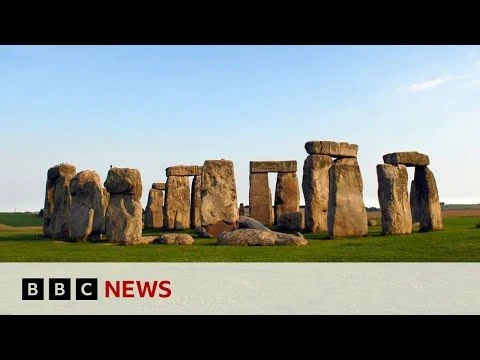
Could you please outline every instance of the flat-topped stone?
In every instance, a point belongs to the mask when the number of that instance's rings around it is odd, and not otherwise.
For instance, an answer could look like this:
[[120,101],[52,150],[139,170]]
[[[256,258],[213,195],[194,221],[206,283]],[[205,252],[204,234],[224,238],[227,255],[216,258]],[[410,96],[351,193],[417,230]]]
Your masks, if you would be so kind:
[[152,189],[159,190],[166,190],[166,183],[153,183],[152,185]]
[[166,168],[166,175],[167,177],[172,176],[201,176],[202,172],[202,166],[192,165],[180,165],[176,166],[173,166]]
[[309,141],[305,144],[305,148],[308,154],[313,155],[328,155],[337,158],[353,158],[357,157],[358,149],[358,145],[345,142],[321,141]]
[[61,164],[50,168],[47,173],[47,178],[53,180],[61,176],[68,176],[73,177],[76,173],[76,168],[74,165],[66,164]]
[[291,173],[297,171],[297,160],[287,160],[285,161],[250,161],[250,173],[266,173],[270,172]]
[[398,164],[404,165],[408,167],[419,166],[426,166],[430,164],[428,156],[424,154],[413,151],[409,151],[407,152],[397,152],[386,154],[383,157],[384,163],[389,164],[396,165],[400,165]]

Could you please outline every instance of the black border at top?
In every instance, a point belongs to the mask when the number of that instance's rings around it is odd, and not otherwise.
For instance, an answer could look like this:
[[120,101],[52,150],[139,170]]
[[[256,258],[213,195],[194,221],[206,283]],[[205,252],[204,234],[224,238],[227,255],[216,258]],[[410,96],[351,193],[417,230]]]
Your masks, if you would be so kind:
[[382,31],[374,32],[354,31],[332,32],[226,32],[219,31],[215,32],[198,31],[194,32],[150,32],[146,31],[86,32],[0,32],[0,44],[7,45],[59,45],[63,44],[80,45],[147,45],[151,44],[166,45],[246,45],[250,44],[257,45],[390,45],[469,45],[480,44],[480,31],[436,31],[394,32]]

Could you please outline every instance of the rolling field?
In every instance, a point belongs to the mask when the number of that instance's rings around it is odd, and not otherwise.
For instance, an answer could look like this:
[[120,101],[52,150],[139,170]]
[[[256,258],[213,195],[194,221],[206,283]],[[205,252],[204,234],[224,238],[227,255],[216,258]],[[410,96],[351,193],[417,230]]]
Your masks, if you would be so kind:
[[[73,243],[42,238],[41,220],[37,215],[25,213],[0,213],[0,262],[480,262],[480,229],[475,226],[480,223],[480,210],[471,210],[449,210],[444,215],[445,231],[420,233],[416,227],[411,235],[395,236],[381,236],[381,225],[369,227],[369,236],[361,238],[328,239],[327,234],[303,234],[310,241],[306,247],[290,247],[274,246],[268,247],[218,246],[215,239],[200,239],[191,231],[185,231],[194,236],[196,243],[190,246],[152,245],[119,246],[108,243]],[[161,231],[146,230],[145,235],[161,235]],[[379,214],[369,213],[369,218],[376,218],[380,225]]]

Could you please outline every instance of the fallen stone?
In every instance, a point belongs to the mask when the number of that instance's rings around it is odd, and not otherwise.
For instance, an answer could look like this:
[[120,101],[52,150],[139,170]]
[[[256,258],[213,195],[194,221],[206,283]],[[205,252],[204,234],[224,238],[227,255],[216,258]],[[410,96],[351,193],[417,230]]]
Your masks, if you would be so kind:
[[358,149],[358,145],[345,142],[321,141],[310,141],[305,144],[305,148],[308,154],[313,155],[326,155],[331,156],[337,158],[352,157],[353,158],[357,157]]
[[338,164],[332,166],[329,170],[329,197],[328,220],[328,232],[331,237],[360,236],[364,236],[368,234],[367,215],[363,200],[363,183],[359,166],[353,165]]
[[293,231],[298,230],[302,230],[304,226],[303,225],[303,217],[302,213],[298,211],[299,212],[288,212],[281,215],[278,220],[277,225],[278,229],[283,230]]
[[249,215],[263,224],[269,226],[273,225],[274,219],[274,215],[272,203],[272,197],[268,180],[268,173],[251,173],[249,177]]
[[286,161],[250,161],[250,173],[266,173],[271,172],[288,173],[297,172],[297,160],[288,160]]
[[427,155],[419,153],[415,151],[408,152],[397,152],[386,154],[383,157],[384,163],[388,164],[397,165],[401,164],[408,167],[419,166],[425,166],[429,165],[429,158]]
[[194,244],[194,240],[191,235],[181,233],[177,234],[173,233],[167,233],[169,234],[164,234],[155,240],[154,243],[172,245],[189,245]]
[[228,160],[206,160],[203,166],[201,186],[201,221],[202,225],[208,233],[215,236],[224,231],[233,230],[237,228],[239,219],[237,197],[233,162]]
[[200,238],[212,238],[215,236],[213,236],[207,232],[205,228],[201,226],[197,226],[195,229],[196,233],[198,234]]
[[328,230],[327,221],[329,190],[329,169],[332,165],[332,157],[324,155],[309,155],[304,162],[303,173],[302,188],[305,200],[305,223],[306,231],[316,233]]
[[161,190],[166,190],[166,183],[153,183],[152,185],[152,189]]
[[276,240],[275,245],[291,245],[304,246],[308,244],[308,241],[302,236],[287,234],[279,232],[274,232],[277,236]]
[[268,227],[264,225],[260,222],[253,218],[244,216],[240,216],[239,219],[239,229],[243,229],[246,228],[260,230],[267,231],[271,231]]
[[409,199],[408,194],[408,175],[407,168],[403,165],[379,164],[376,166],[378,182],[378,197],[381,210],[382,234],[387,235],[410,234],[412,231],[412,219]]
[[188,229],[190,226],[190,189],[189,178],[186,176],[168,176],[167,181],[165,194],[164,215],[164,227],[169,230],[173,229],[177,230]]
[[289,245],[304,245],[308,244],[308,241],[302,237],[278,232],[267,231],[252,229],[239,229],[227,232],[223,232],[218,235],[218,244],[221,245],[254,246],[269,246],[278,245],[282,246]]
[[274,206],[275,224],[278,224],[278,220],[283,213],[292,212],[298,212],[300,209],[300,199],[299,186],[297,177],[296,173],[278,173],[277,178],[275,196]]
[[181,165],[177,166],[173,166],[166,168],[166,175],[167,177],[172,176],[201,176],[202,170],[202,166],[190,165]]
[[108,173],[107,178],[104,184],[107,190],[111,194],[128,194],[133,195],[133,200],[139,200],[142,195],[142,185],[140,172],[138,169],[126,168],[115,168],[110,169]]

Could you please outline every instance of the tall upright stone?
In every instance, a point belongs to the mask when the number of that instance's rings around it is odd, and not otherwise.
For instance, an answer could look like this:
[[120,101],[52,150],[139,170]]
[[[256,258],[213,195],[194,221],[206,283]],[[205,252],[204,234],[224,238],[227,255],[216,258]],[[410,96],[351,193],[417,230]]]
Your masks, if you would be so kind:
[[434,175],[427,166],[416,166],[415,171],[414,180],[416,189],[417,199],[419,199],[420,219],[420,230],[423,231],[431,230],[435,231],[444,229],[441,208],[437,187]]
[[271,190],[270,192],[268,177],[268,173],[250,173],[249,184],[249,216],[265,225],[269,226],[273,225],[274,219]]
[[201,185],[201,220],[202,226],[208,234],[215,236],[224,231],[229,231],[238,228],[239,219],[236,187],[233,162],[228,160],[206,160],[203,166]]
[[298,212],[300,209],[300,197],[299,186],[297,177],[296,173],[278,173],[277,178],[275,195],[274,208],[275,222],[276,224],[280,216],[288,212]]
[[190,221],[190,229],[194,229],[201,226],[201,174],[193,177],[192,185],[191,198]]
[[412,233],[412,218],[408,194],[408,175],[407,168],[403,165],[379,164],[377,166],[378,190],[378,197],[382,214],[381,218],[382,226],[382,231],[384,235],[408,234]]
[[152,187],[149,191],[148,201],[145,210],[144,228],[152,228],[159,229],[163,227],[163,191]]
[[142,183],[139,169],[123,168],[118,168],[114,167],[109,170],[104,186],[110,194],[109,202],[106,213],[106,219],[105,223],[107,238],[109,242],[124,244],[136,243],[141,241],[142,233],[142,215],[143,209],[140,200],[142,193]]
[[415,181],[413,180],[411,181],[410,194],[410,205],[412,217],[412,221],[415,222],[420,222],[421,215],[420,214],[420,199],[418,195],[416,190]]
[[332,165],[332,157],[324,155],[309,155],[304,162],[303,173],[302,188],[305,200],[305,226],[307,231],[315,233],[323,231],[328,231],[327,216],[328,210],[329,188],[329,170]]
[[55,238],[69,238],[71,235],[71,204],[70,183],[76,172],[75,166],[68,164],[60,164],[49,169],[47,173],[47,177],[43,217],[43,235]]
[[189,176],[168,176],[166,184],[164,212],[164,227],[167,229],[177,229],[175,230],[188,229],[190,226],[190,193]]
[[96,240],[100,239],[101,235],[105,233],[105,224],[106,206],[100,176],[95,171],[89,170],[84,170],[75,175],[71,181],[70,186],[70,192],[72,197],[71,214],[71,238],[77,240],[83,241],[90,240]]
[[329,203],[327,219],[328,223],[328,234],[333,237],[354,236],[364,236],[368,234],[367,215],[363,199],[363,183],[359,165],[339,164],[334,164],[329,170]]

